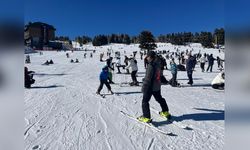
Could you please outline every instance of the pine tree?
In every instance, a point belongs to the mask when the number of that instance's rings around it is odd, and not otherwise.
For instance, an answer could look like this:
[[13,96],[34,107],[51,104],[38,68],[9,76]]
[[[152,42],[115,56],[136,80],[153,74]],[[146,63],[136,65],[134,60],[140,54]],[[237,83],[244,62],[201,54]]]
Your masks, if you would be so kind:
[[149,53],[149,51],[154,49],[157,48],[157,44],[156,46],[155,41],[153,34],[149,31],[142,31],[139,36],[139,45],[140,43],[139,47],[142,49],[146,49]]

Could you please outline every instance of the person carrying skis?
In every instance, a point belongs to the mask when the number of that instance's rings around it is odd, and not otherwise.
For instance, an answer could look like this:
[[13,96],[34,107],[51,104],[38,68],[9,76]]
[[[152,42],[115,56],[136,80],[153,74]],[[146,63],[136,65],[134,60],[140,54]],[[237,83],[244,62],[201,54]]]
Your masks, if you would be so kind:
[[162,109],[162,110],[159,114],[164,117],[169,119],[171,115],[170,115],[168,106],[165,100],[161,95],[161,90],[160,71],[160,61],[157,57],[154,51],[149,51],[147,55],[147,59],[149,63],[147,68],[145,78],[144,78],[142,90],[143,94],[142,105],[142,109],[143,115],[137,118],[140,121],[146,123],[148,123],[152,121],[150,113],[149,101],[150,101],[152,95],[153,95],[155,99],[160,105]]
[[125,68],[127,69],[131,68],[132,72],[131,73],[132,83],[130,83],[131,86],[135,86],[134,85],[138,86],[139,84],[136,77],[136,74],[138,70],[137,62],[133,56],[131,56],[129,62],[131,63]]
[[100,94],[101,89],[102,90],[104,83],[108,89],[109,93],[110,91],[112,95],[113,94],[113,90],[112,92],[111,87],[109,83],[108,82],[109,71],[108,70],[108,66],[104,66],[102,69],[102,73],[101,71],[99,78],[100,82],[100,84],[96,93],[97,94],[101,95]]

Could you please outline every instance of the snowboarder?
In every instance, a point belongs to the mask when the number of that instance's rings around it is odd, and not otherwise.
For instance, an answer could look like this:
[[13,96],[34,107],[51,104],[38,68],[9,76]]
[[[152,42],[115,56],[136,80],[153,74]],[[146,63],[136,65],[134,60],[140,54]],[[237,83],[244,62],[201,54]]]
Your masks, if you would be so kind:
[[192,56],[190,52],[188,55],[188,59],[186,61],[186,66],[187,74],[189,81],[190,82],[186,83],[192,85],[193,83],[193,77],[192,77],[194,65],[193,57]]
[[72,63],[74,63],[74,60],[72,59],[69,61]]
[[178,83],[177,82],[177,66],[174,60],[174,57],[170,62],[171,69],[169,70],[171,70],[172,78],[170,84],[171,86],[176,87]]
[[210,68],[210,72],[212,72],[212,70],[214,63],[215,57],[214,59],[213,54],[210,54],[208,57],[208,65],[207,72],[208,72]]
[[224,90],[225,84],[225,74],[226,73],[222,72],[218,74],[213,80],[211,84],[212,86],[212,88],[222,90]]
[[205,53],[200,59],[200,66],[202,70],[203,73],[205,70],[206,57]]
[[107,80],[108,80],[109,73],[108,68],[108,66],[104,66],[102,69],[102,73],[101,71],[99,78],[100,80],[100,84],[96,93],[97,94],[101,95],[100,94],[101,89],[102,90],[104,83],[108,89],[109,93],[110,91],[112,95],[113,94],[113,90],[112,92],[111,87]]
[[149,51],[147,55],[147,59],[149,63],[149,64],[147,68],[145,77],[143,82],[142,93],[143,91],[142,109],[143,115],[137,118],[139,121],[143,122],[148,123],[152,121],[150,113],[149,101],[150,101],[152,94],[156,100],[160,105],[162,109],[163,110],[159,113],[160,115],[169,119],[171,115],[170,115],[169,111],[168,106],[165,100],[161,95],[161,90],[160,71],[160,61],[156,56],[155,52],[153,51]]
[[131,56],[129,60],[130,64],[125,68],[128,69],[131,67],[132,72],[131,73],[132,83],[130,83],[131,86],[135,85],[138,86],[139,84],[136,77],[136,74],[138,70],[138,68],[136,58],[135,60],[133,56]]
[[35,81],[33,78],[33,73],[36,73],[33,71],[28,71],[28,68],[26,67],[24,67],[24,84],[25,88],[30,88],[33,83],[34,85]]

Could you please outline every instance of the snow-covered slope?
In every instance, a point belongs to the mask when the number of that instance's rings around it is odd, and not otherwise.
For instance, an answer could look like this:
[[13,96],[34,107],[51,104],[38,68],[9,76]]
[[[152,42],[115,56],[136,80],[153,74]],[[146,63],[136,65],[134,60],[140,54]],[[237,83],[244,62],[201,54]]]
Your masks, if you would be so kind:
[[[134,45],[112,44],[113,45],[99,47],[87,46],[90,49],[97,49],[92,58],[89,57],[89,51],[85,60],[83,56],[85,52],[81,51],[70,52],[70,58],[66,58],[65,52],[44,52],[44,55],[34,54],[30,54],[31,58],[31,64],[25,65],[31,70],[37,72],[34,76],[36,82],[31,89],[25,89],[25,129],[24,133],[25,143],[25,149],[60,150],[133,150],[197,150],[218,150],[223,149],[224,141],[224,92],[213,90],[209,85],[218,72],[216,65],[213,73],[202,73],[198,64],[194,73],[194,87],[186,86],[188,80],[185,72],[178,72],[178,82],[183,84],[183,88],[174,88],[168,85],[162,85],[162,95],[166,100],[174,119],[179,122],[172,124],[159,117],[155,110],[160,111],[160,106],[152,97],[150,103],[152,117],[159,129],[168,132],[172,132],[174,136],[167,136],[153,130],[123,115],[120,111],[123,111],[133,116],[138,116],[142,114],[141,109],[142,93],[140,93],[141,87],[120,86],[118,83],[131,81],[130,75],[120,74],[113,74],[113,81],[118,84],[111,85],[114,92],[119,93],[119,95],[108,95],[104,98],[96,95],[95,93],[99,85],[99,74],[105,63],[99,61],[99,53],[104,52],[111,48],[114,52],[120,50],[123,56],[125,51],[127,56],[133,53],[132,51],[139,50],[138,45]],[[179,47],[181,50],[192,49],[203,52],[214,53],[215,56],[224,54],[220,53],[215,49],[202,49],[199,47],[196,46],[192,47]],[[145,70],[142,61],[137,54],[137,59],[139,67],[138,80],[141,81],[145,74]],[[163,49],[174,51],[175,45],[161,43],[158,49]],[[46,66],[40,65],[49,59],[53,59],[54,65]],[[171,73],[165,69],[164,74],[168,80],[171,78]],[[75,59],[78,58],[80,63],[70,63],[70,59]],[[105,85],[101,93],[108,93]],[[180,126],[188,126],[187,129],[180,128]]]

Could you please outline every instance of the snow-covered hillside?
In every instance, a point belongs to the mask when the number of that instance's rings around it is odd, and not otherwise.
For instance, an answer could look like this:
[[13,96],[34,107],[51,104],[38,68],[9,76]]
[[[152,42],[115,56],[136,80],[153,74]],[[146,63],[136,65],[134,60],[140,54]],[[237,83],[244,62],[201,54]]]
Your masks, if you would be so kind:
[[[160,111],[160,106],[152,96],[150,103],[152,119],[160,130],[173,133],[171,135],[165,135],[154,130],[123,115],[121,111],[125,112],[136,117],[142,115],[141,104],[142,98],[141,87],[120,86],[119,83],[132,81],[130,75],[113,73],[113,79],[116,84],[111,85],[113,91],[119,94],[112,95],[108,95],[104,98],[96,95],[95,93],[99,85],[99,76],[101,69],[106,63],[99,61],[99,54],[110,49],[121,52],[122,56],[132,54],[133,51],[139,51],[138,45],[113,44],[108,46],[94,47],[90,45],[84,45],[82,48],[95,49],[96,53],[93,54],[93,58],[88,57],[91,52],[87,50],[87,58],[84,59],[84,51],[80,51],[68,52],[71,58],[66,58],[66,52],[44,52],[42,56],[39,53],[29,54],[31,58],[31,64],[24,65],[36,72],[34,78],[36,82],[31,89],[25,89],[25,129],[24,133],[25,145],[25,149],[30,150],[34,149],[49,150],[208,150],[218,150],[223,149],[224,143],[224,91],[213,90],[210,86],[211,81],[219,72],[215,63],[213,73],[202,73],[198,64],[193,75],[195,84],[191,87],[186,84],[188,80],[186,72],[178,72],[178,81],[182,84],[182,88],[175,88],[168,85],[162,85],[162,95],[166,100],[175,123],[170,123],[159,117],[157,111]],[[219,53],[217,49],[203,49],[198,43],[190,46],[175,46],[170,44],[158,43],[158,50],[165,50],[176,51],[176,47],[182,51],[193,49],[193,52],[209,53],[213,53],[215,57],[218,55],[224,58],[224,53]],[[137,59],[139,67],[138,76],[137,80],[141,82],[145,74],[145,70],[143,66],[143,62],[137,53]],[[52,58],[55,64],[47,66],[41,64]],[[171,77],[170,71],[165,70],[164,74],[168,81]],[[70,63],[70,59],[74,59],[79,58],[80,63]],[[105,85],[101,93],[108,93]]]

